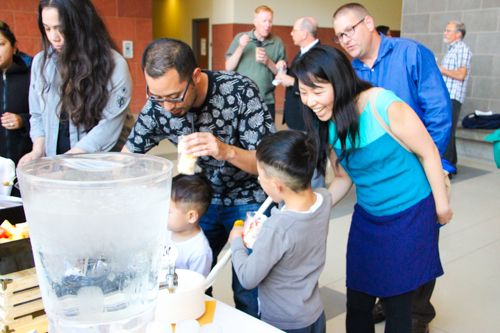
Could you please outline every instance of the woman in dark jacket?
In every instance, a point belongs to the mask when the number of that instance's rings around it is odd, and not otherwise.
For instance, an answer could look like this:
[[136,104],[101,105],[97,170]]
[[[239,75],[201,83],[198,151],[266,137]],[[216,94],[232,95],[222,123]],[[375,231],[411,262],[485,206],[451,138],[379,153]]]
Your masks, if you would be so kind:
[[7,24],[0,21],[0,108],[1,119],[0,138],[0,156],[7,158],[12,159],[16,165],[21,157],[25,154],[31,151],[32,144],[29,135],[29,129],[30,125],[29,120],[29,99],[28,99],[30,80],[30,68],[26,64],[22,58],[16,55],[17,49],[17,43],[14,35]]

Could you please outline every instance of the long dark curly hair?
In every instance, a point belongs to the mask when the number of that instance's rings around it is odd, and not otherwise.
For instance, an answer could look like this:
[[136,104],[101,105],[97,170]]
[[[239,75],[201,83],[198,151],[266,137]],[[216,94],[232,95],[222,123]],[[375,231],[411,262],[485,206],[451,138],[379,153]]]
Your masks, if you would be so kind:
[[[332,115],[332,119],[336,127],[334,138],[339,139],[341,144],[341,153],[337,160],[337,164],[345,158],[347,163],[349,155],[354,151],[355,143],[359,138],[359,112],[356,106],[356,102],[362,92],[371,88],[371,84],[358,78],[348,58],[340,51],[330,46],[321,45],[312,49],[305,54],[296,65],[294,69],[296,76],[301,83],[312,88],[317,87],[316,83],[329,83],[333,86],[334,100]],[[319,146],[318,171],[325,174],[327,160],[329,153],[329,126],[327,122],[319,121],[317,117],[309,107],[303,105],[302,111],[307,130],[310,135],[315,136]],[[353,144],[348,152],[346,144],[348,140]]]
[[[109,34],[104,23],[97,13],[90,0],[41,0],[38,9],[38,25],[42,36],[43,52],[41,74],[45,83],[45,90],[49,85],[43,73],[47,60],[51,57],[56,57],[57,68],[61,77],[61,84],[58,88],[61,98],[59,103],[61,112],[66,112],[73,125],[83,127],[86,132],[90,131],[103,117],[103,111],[108,101],[110,94],[107,87],[115,66],[111,49],[118,50]],[[46,8],[54,8],[58,10],[60,24],[59,29],[64,38],[64,44],[60,52],[54,50],[46,35],[42,19],[42,10]]]

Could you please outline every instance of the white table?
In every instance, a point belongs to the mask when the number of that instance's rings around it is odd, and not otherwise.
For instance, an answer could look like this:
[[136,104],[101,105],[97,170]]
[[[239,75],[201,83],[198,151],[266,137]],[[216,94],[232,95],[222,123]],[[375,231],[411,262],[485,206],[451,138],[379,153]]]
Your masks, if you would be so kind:
[[[257,333],[255,332],[264,333],[284,333],[282,331],[233,307],[216,300],[216,307],[213,322],[219,324],[222,328],[224,333]],[[214,299],[206,295],[206,300],[214,300]]]
[[[22,204],[22,200],[21,198],[5,195],[0,194],[0,209],[8,208],[12,207],[21,206]],[[0,189],[1,189],[6,186],[4,186],[0,184]],[[3,222],[2,220],[0,223]]]
[[[223,333],[257,333],[255,332],[264,333],[282,333],[284,332],[233,307],[205,295],[205,301],[216,301],[216,304],[213,322],[218,324],[222,327]],[[157,314],[156,320],[161,320]],[[162,290],[158,296],[161,297]]]

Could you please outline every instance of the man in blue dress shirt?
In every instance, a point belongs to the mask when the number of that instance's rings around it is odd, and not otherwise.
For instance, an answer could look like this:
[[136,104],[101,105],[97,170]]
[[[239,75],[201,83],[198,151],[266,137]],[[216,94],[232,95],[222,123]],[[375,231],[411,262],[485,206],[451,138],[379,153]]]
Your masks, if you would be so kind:
[[[433,53],[423,45],[411,40],[399,38],[389,38],[378,33],[373,19],[362,5],[355,3],[351,3],[342,6],[333,15],[333,25],[336,34],[333,40],[341,45],[353,59],[352,64],[359,77],[375,85],[392,91],[414,109],[426,127],[441,155],[445,152],[450,137],[452,108],[450,96],[438,67]],[[428,332],[428,324],[435,316],[435,312],[430,300],[435,284],[435,280],[418,288],[415,294],[412,306],[413,325],[412,329],[413,333]],[[377,304],[376,309],[382,307]]]

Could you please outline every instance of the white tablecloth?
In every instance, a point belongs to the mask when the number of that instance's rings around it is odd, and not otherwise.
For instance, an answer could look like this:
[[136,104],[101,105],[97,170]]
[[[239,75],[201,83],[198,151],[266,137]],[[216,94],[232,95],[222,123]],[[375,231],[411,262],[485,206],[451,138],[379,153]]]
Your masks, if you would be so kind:
[[[216,304],[213,322],[218,324],[222,327],[223,333],[280,333],[284,332],[264,322],[242,312],[226,304],[207,296],[205,296],[206,301],[211,301],[215,300]],[[159,297],[161,297],[162,293],[167,291],[165,290],[160,290]],[[163,320],[159,318],[157,312],[156,320]]]
[[[12,207],[21,206],[22,204],[22,199],[20,198],[11,196],[3,195],[0,194],[0,209],[8,208]],[[0,184],[0,186],[4,186],[2,185]],[[4,221],[0,221],[0,223],[2,222]]]
[[[257,319],[222,302],[216,300],[216,308],[213,322],[221,325],[224,333],[278,333],[282,331],[262,321]],[[206,300],[214,300],[214,299],[206,295]]]

